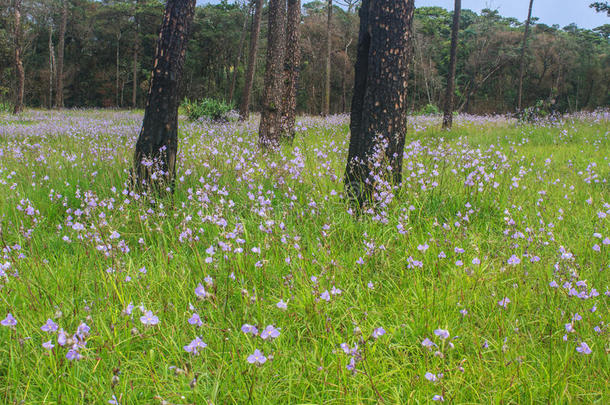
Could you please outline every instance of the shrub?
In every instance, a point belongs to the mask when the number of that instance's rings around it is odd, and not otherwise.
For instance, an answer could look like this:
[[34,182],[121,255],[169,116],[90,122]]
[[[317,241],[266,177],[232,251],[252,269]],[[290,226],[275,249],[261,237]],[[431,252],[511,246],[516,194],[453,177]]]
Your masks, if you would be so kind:
[[13,111],[13,104],[7,101],[0,101],[0,112],[6,112],[8,113]]
[[231,114],[234,106],[218,100],[205,98],[207,99],[192,101],[185,99],[181,105],[189,119],[194,120],[198,120],[205,119],[213,121],[231,121],[235,120],[235,114]]
[[440,114],[440,110],[436,105],[432,104],[427,104],[426,106],[421,109],[418,113],[418,115],[435,115]]

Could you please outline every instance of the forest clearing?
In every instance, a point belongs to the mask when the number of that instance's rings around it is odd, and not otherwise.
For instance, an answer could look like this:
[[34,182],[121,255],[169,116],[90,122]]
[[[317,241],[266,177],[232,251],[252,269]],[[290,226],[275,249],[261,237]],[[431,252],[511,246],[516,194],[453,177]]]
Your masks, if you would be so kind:
[[408,119],[402,187],[385,190],[376,208],[357,213],[345,200],[343,177],[349,140],[349,116],[297,117],[295,140],[272,154],[257,148],[258,115],[243,123],[180,122],[175,194],[157,195],[134,191],[128,179],[143,113],[95,110],[51,111],[29,110],[18,116],[0,114],[0,323],[0,395],[3,403],[215,403],[425,403],[435,400],[456,403],[607,403],[610,399],[609,315],[610,285],[610,129],[607,110],[524,124],[506,116],[456,116],[452,132],[440,132],[441,116],[413,116]]

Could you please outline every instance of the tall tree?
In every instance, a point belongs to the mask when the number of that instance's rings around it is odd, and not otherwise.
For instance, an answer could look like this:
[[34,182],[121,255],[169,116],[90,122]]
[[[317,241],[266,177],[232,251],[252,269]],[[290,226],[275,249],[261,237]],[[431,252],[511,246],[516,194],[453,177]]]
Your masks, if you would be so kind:
[[16,97],[14,109],[14,114],[17,114],[23,111],[24,105],[24,101],[25,73],[23,63],[22,32],[21,22],[22,0],[14,0],[14,57],[16,81]]
[[326,55],[325,78],[325,93],[324,100],[323,115],[327,116],[330,112],[330,99],[331,67],[331,56],[332,34],[331,30],[332,28],[332,0],[328,0],[327,9],[327,21],[326,28],[327,32],[326,41]]
[[251,30],[249,55],[248,58],[248,64],[246,73],[243,92],[239,110],[241,120],[247,120],[249,116],[250,97],[256,65],[258,42],[260,31],[261,20],[263,4],[263,0],[256,0],[254,15]]
[[138,11],[139,4],[139,0],[135,0],[134,5],[133,20],[134,18],[134,32],[133,55],[132,78],[132,108],[136,109],[137,105],[137,94],[138,72],[138,56],[140,43],[139,34],[140,36],[139,9]]
[[136,145],[134,159],[134,179],[138,187],[143,186],[155,189],[159,191],[168,190],[173,191],[178,141],[177,137],[179,96],[178,92],[183,69],[189,33],[195,9],[196,0],[167,0],[165,11],[156,49],[151,82],[142,127]]
[[533,4],[533,0],[530,0],[527,21],[526,21],[520,57],[520,71],[519,76],[518,99],[518,105],[517,109],[518,113],[521,113],[522,109],[523,80],[525,72],[525,56],[527,44],[527,40],[528,36]]
[[451,43],[450,58],[445,99],[443,123],[442,125],[443,129],[451,129],[453,120],[454,100],[455,79],[457,58],[457,50],[459,30],[459,26],[461,11],[461,0],[455,0],[454,7],[453,20],[451,36]]
[[286,42],[286,47],[284,69],[284,92],[282,104],[282,133],[290,139],[294,138],[295,131],[296,103],[297,84],[299,72],[300,58],[300,27],[301,7],[300,0],[287,0]]
[[49,92],[48,109],[52,109],[53,105],[53,89],[55,69],[55,54],[53,40],[53,30],[52,7],[49,7],[48,12],[49,12],[48,23],[48,41],[49,63]]
[[61,20],[59,29],[58,48],[57,52],[56,75],[57,75],[56,82],[56,93],[55,106],[60,109],[64,107],[64,61],[65,39],[67,25],[68,9],[68,0],[62,0],[62,5]]
[[282,135],[281,130],[281,106],[283,91],[283,82],[285,41],[286,0],[269,0],[269,13],[268,34],[266,64],[263,94],[263,101],[259,131],[259,145],[264,148],[268,148],[272,149],[278,147]]
[[372,198],[376,184],[382,181],[395,185],[401,184],[402,161],[407,125],[407,89],[408,69],[412,53],[412,26],[414,7],[414,0],[363,0],[360,10],[360,24],[355,71],[354,91],[350,119],[350,142],[345,177],[346,190],[349,196],[357,201],[361,205]]
[[244,19],[241,32],[235,65],[233,67],[233,72],[228,99],[230,104],[232,104],[235,87],[237,76],[238,69],[240,64],[243,51],[243,47],[245,40],[247,28],[247,24],[248,18],[251,13],[252,5],[251,3],[246,7],[244,7]]

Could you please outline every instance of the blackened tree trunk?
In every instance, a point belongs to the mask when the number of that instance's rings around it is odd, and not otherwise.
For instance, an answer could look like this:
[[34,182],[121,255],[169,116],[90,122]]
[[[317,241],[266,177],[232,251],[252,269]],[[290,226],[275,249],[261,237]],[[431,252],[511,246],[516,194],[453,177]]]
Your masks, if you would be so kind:
[[455,79],[457,58],[457,50],[461,9],[461,0],[455,0],[454,9],[452,30],[451,39],[450,59],[445,98],[443,123],[442,126],[443,129],[451,129],[453,120],[454,100]]
[[278,147],[281,137],[281,107],[283,91],[283,81],[285,45],[286,0],[269,0],[269,12],[268,35],[265,76],[263,94],[263,101],[259,131],[259,145],[264,148],[273,149]]
[[253,22],[252,22],[250,42],[249,56],[247,69],[245,79],[244,88],[240,105],[240,120],[246,120],[249,118],[249,110],[250,98],[253,81],[256,65],[256,61],[259,35],[260,31],[261,19],[263,4],[263,0],[255,0],[256,2]]
[[522,112],[522,98],[523,80],[525,72],[525,54],[527,45],[527,41],[532,12],[533,0],[530,0],[527,21],[526,21],[524,34],[520,57],[520,69],[519,78],[518,101],[518,105],[517,110],[519,114]]
[[168,0],[166,6],[156,50],[151,82],[142,127],[136,145],[134,157],[134,178],[137,187],[142,187],[154,189],[158,191],[173,191],[177,150],[177,135],[179,96],[178,92],[183,69],[189,33],[195,9],[196,0]]
[[63,0],[62,5],[62,13],[59,31],[58,46],[58,50],[56,72],[57,77],[56,82],[56,95],[55,106],[60,109],[64,107],[64,83],[63,79],[65,36],[67,24],[68,4],[67,5],[68,0]]
[[345,178],[346,190],[349,197],[357,201],[360,206],[373,198],[375,189],[383,183],[390,187],[401,184],[402,161],[407,125],[407,89],[408,69],[412,54],[412,26],[414,7],[414,0],[363,0],[360,10],[360,26],[355,69],[355,80],[350,121],[351,134]]
[[52,38],[53,34],[53,23],[52,18],[50,12],[49,21],[48,43],[49,55],[49,92],[48,109],[52,109],[53,105],[53,88],[54,80],[55,64],[54,47]]
[[300,60],[300,36],[299,31],[301,12],[301,7],[300,0],[287,0],[286,42],[286,48],[284,68],[284,92],[282,106],[282,135],[293,140],[295,133],[296,103],[296,97]]
[[247,22],[249,17],[251,13],[252,5],[250,4],[247,8],[244,16],[244,20],[240,37],[237,56],[235,65],[233,67],[233,72],[232,79],[230,87],[229,96],[229,104],[232,104],[233,98],[237,76],[238,69],[241,61],[247,28]]
[[134,20],[135,28],[133,48],[133,56],[132,79],[132,108],[136,109],[137,105],[137,87],[138,79],[137,81],[138,71],[138,63],[139,43],[140,41],[139,36],[140,32],[138,8],[138,0],[136,0],[134,6],[135,6],[134,13]]
[[16,97],[14,109],[14,114],[18,114],[22,112],[24,107],[24,102],[23,100],[24,96],[25,74],[22,57],[22,41],[21,18],[21,12],[22,0],[14,0],[14,44],[15,48],[14,53],[14,57],[16,80]]
[[325,79],[325,91],[323,113],[324,116],[328,115],[330,111],[330,94],[331,72],[331,52],[332,36],[331,32],[332,24],[332,0],[328,0],[327,11],[327,21],[326,54]]

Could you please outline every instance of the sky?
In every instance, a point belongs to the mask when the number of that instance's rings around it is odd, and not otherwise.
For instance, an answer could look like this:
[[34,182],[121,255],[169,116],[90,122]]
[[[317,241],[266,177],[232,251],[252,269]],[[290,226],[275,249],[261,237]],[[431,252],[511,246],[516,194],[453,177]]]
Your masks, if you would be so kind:
[[[576,23],[579,27],[591,29],[606,24],[610,24],[610,18],[604,13],[597,13],[588,6],[594,0],[534,0],[533,11],[533,16],[539,18],[542,23],[549,25],[558,24],[562,27],[569,25],[571,23]],[[501,15],[508,17],[514,17],[524,22],[527,16],[529,0],[462,0],[462,8],[479,12],[484,8],[497,9]],[[454,4],[454,0],[415,0],[416,7],[429,6],[440,6],[452,11]],[[218,3],[220,0],[197,0],[197,4],[214,3]],[[305,3],[311,0],[300,0]]]

